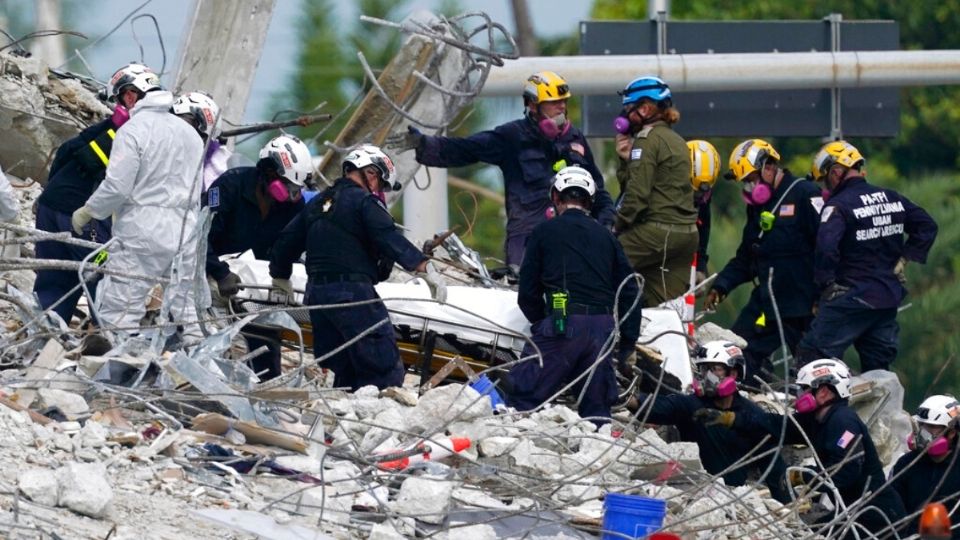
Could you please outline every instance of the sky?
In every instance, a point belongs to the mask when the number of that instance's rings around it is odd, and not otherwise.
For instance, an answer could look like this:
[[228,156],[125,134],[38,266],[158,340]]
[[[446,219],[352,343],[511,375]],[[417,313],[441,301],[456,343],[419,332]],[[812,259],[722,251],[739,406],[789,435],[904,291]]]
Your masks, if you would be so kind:
[[[302,0],[277,0],[260,63],[255,78],[244,121],[253,122],[268,120],[272,115],[269,109],[271,96],[282,89],[294,69],[298,51],[295,29]],[[172,74],[164,82],[171,81],[188,18],[193,8],[193,0],[152,0],[138,13],[148,13],[155,16],[162,35],[167,59],[166,70]],[[591,4],[589,0],[528,0],[536,32],[544,37],[575,32],[579,21],[587,17]],[[96,77],[104,81],[119,67],[130,61],[142,59],[128,21],[108,38],[82,52]],[[70,29],[82,32],[93,40],[108,31],[145,0],[97,0],[91,3],[79,2],[78,6],[95,5],[96,9],[74,8]],[[143,60],[157,71],[163,63],[163,55],[152,23],[144,17],[135,22],[136,33],[143,48]],[[465,11],[485,11],[496,21],[513,31],[513,20],[509,0],[460,0]],[[345,22],[358,16],[354,2],[347,0],[335,0],[336,15]],[[440,0],[414,0],[409,3],[410,11],[436,8]],[[32,4],[31,0],[13,0],[14,3]]]

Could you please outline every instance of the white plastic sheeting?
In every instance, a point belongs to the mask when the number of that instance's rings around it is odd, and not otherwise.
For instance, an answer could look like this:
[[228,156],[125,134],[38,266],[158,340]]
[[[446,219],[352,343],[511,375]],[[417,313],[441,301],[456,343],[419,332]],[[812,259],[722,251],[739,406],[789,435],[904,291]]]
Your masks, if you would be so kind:
[[[429,322],[429,328],[439,333],[452,333],[462,340],[489,345],[496,341],[498,346],[511,349],[519,354],[525,342],[521,336],[530,336],[530,326],[517,305],[517,293],[511,290],[461,286],[448,286],[446,304],[440,304],[431,300],[430,291],[424,280],[416,278],[404,283],[386,282],[376,285],[377,292],[384,300],[393,324],[420,328]],[[684,332],[683,325],[675,309],[648,308],[643,310],[644,321],[640,341],[645,343],[658,335],[649,345],[659,349],[665,358],[665,369],[680,379],[685,387],[693,381],[686,340],[683,336],[675,333],[659,335],[666,331]],[[222,257],[245,284],[255,284],[268,287],[271,282],[267,261],[257,260],[250,251],[235,257]],[[305,289],[307,278],[303,264],[294,264],[291,280],[295,289]],[[240,298],[264,300],[268,297],[268,289],[241,289]],[[298,292],[294,299],[302,303],[303,297]]]

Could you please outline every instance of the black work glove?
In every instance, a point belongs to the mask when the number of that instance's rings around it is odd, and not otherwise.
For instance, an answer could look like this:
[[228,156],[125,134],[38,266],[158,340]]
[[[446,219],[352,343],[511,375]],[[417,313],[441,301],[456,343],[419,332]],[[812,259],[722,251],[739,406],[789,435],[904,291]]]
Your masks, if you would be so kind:
[[850,289],[850,287],[839,284],[835,282],[832,282],[826,286],[821,295],[820,300],[820,304],[834,300],[846,294]]
[[634,376],[634,368],[637,364],[637,353],[635,343],[624,342],[619,344],[616,356],[617,360],[617,368],[624,377],[631,378]]
[[415,126],[409,125],[407,129],[407,133],[398,133],[387,138],[385,148],[396,150],[398,152],[403,152],[409,150],[416,150],[419,146],[424,136]]
[[710,311],[714,311],[719,303],[723,301],[726,297],[726,293],[719,290],[715,288],[711,288],[706,298],[703,305],[704,310]]
[[728,428],[732,427],[736,418],[736,414],[732,411],[723,411],[711,408],[701,408],[694,411],[693,418],[705,426],[719,425]]
[[230,272],[223,278],[217,281],[217,286],[220,296],[224,298],[231,297],[237,295],[240,287],[241,279],[237,274]]

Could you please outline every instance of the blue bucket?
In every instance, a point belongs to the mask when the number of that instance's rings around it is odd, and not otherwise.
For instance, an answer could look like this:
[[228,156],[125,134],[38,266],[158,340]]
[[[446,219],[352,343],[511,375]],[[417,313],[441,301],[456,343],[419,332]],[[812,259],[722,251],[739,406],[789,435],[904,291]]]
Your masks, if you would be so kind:
[[666,503],[662,500],[633,495],[629,495],[610,493],[605,496],[602,540],[622,540],[624,536],[632,538],[644,538],[662,527],[666,511]]
[[505,405],[505,403],[486,374],[482,374],[478,379],[470,383],[468,385],[480,394],[489,396],[492,408],[495,412],[498,404]]

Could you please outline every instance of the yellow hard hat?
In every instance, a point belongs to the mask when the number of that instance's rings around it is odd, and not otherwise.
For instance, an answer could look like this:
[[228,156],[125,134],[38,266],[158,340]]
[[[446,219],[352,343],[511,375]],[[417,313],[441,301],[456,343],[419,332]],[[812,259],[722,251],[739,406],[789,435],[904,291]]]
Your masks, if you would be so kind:
[[691,169],[691,182],[695,191],[706,190],[712,188],[716,181],[720,171],[720,157],[718,152],[712,144],[704,140],[691,140],[686,143],[690,153]]
[[730,172],[727,176],[738,181],[742,181],[752,172],[760,170],[768,159],[772,159],[776,161],[780,161],[780,155],[769,143],[761,139],[749,139],[739,144],[732,152],[729,159],[729,164]]
[[814,180],[818,181],[822,179],[833,165],[837,164],[842,165],[848,168],[853,168],[866,162],[865,159],[858,149],[846,141],[841,140],[827,143],[820,150],[814,158],[812,165],[812,176]]
[[525,102],[530,102],[536,104],[546,102],[563,100],[571,97],[568,84],[563,78],[554,72],[550,71],[541,71],[530,76],[525,83],[523,89],[523,95]]

